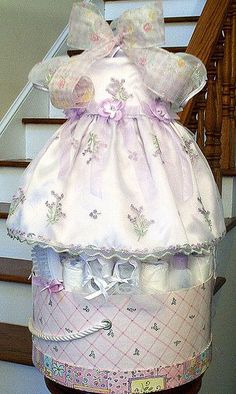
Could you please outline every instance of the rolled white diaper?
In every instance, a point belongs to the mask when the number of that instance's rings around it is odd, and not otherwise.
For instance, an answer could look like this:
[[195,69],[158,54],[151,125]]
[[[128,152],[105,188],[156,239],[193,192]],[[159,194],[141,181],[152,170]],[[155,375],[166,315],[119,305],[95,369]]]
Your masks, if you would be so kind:
[[141,276],[140,280],[141,290],[146,293],[151,294],[153,294],[157,292],[163,292],[168,291],[169,264],[165,261],[159,261],[154,264],[144,263],[142,263]]
[[191,270],[193,282],[193,285],[197,285],[206,282],[208,278],[212,275],[213,271],[213,256],[212,254],[210,255],[205,255],[207,256],[201,255],[190,255],[189,258],[189,269]]
[[74,259],[68,259],[64,262],[63,267],[63,277],[64,287],[66,291],[75,291],[82,292],[84,277],[84,262],[80,260],[81,261]]

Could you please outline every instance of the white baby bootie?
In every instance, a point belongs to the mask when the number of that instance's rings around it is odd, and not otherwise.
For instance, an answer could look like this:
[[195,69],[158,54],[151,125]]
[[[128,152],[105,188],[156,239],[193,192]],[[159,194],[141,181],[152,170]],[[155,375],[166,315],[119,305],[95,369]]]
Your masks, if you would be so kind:
[[140,263],[133,259],[131,259],[128,261],[118,260],[115,264],[112,277],[111,280],[115,285],[113,291],[117,294],[122,294],[126,293],[129,294],[136,290],[139,284],[140,270]]

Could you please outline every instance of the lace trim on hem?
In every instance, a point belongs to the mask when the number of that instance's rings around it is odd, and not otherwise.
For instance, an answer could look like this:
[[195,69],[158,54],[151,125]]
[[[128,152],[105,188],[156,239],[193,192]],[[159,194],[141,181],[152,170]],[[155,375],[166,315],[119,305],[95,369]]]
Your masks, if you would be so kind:
[[132,258],[137,258],[140,260],[145,260],[153,258],[157,258],[160,259],[164,257],[173,255],[177,253],[182,253],[187,255],[195,253],[200,254],[208,254],[214,249],[216,244],[226,235],[224,231],[218,238],[199,244],[187,244],[171,246],[169,248],[159,251],[152,250],[152,251],[146,249],[142,250],[116,250],[113,248],[102,248],[92,245],[83,246],[79,245],[67,245],[67,246],[60,244],[55,245],[49,239],[45,239],[42,237],[36,237],[35,234],[30,234],[26,235],[18,230],[8,228],[8,235],[13,239],[15,239],[21,242],[25,242],[29,245],[37,245],[43,248],[52,248],[55,252],[62,253],[66,252],[72,255],[78,255],[82,252],[86,251],[89,256],[99,255],[107,259],[118,258],[125,260]]

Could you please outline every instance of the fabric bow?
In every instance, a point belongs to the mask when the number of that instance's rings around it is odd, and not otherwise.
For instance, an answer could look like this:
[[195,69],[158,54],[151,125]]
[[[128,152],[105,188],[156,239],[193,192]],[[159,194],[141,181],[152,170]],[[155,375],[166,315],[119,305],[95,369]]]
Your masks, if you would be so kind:
[[44,279],[40,277],[33,277],[33,283],[34,285],[42,287],[42,288],[40,292],[42,292],[46,290],[48,290],[49,294],[56,293],[57,293],[63,290],[64,288],[62,282],[55,279],[51,280],[52,281],[47,281]]
[[184,105],[188,99],[202,89],[206,80],[206,69],[200,60],[191,55],[183,53],[173,54],[159,47],[164,41],[164,26],[161,0],[157,0],[148,3],[145,7],[125,11],[118,20],[109,25],[102,16],[99,11],[93,4],[80,1],[74,4],[71,13],[69,27],[68,45],[73,48],[85,50],[81,55],[74,56],[68,60],[68,57],[58,57],[35,66],[31,72],[29,78],[35,85],[44,89],[49,88],[52,103],[55,107],[66,109],[84,107],[91,101],[95,94],[93,84],[89,76],[89,69],[94,62],[108,56],[112,56],[117,47],[121,48],[141,73],[144,85],[157,96],[163,100],[173,104],[174,110]]

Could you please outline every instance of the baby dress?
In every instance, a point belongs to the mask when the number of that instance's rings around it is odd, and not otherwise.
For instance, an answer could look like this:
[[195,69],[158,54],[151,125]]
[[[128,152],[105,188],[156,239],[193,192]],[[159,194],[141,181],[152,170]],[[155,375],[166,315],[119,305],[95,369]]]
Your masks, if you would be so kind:
[[64,109],[67,119],[29,166],[23,175],[21,185],[13,198],[7,223],[10,237],[32,244],[34,313],[30,326],[33,336],[33,361],[45,376],[66,386],[98,393],[138,393],[159,391],[184,384],[202,374],[209,365],[211,350],[210,310],[214,273],[213,257],[215,246],[225,233],[221,201],[212,173],[191,132],[179,123],[177,114],[191,98],[203,88],[206,82],[206,69],[199,59],[186,53],[172,54],[160,47],[165,37],[161,1],[148,2],[144,8],[128,10],[110,26],[92,3],[79,1],[74,4],[70,19],[68,43],[70,47],[84,50],[83,54],[72,57],[62,56],[37,64],[31,72],[29,78],[37,88],[49,91],[53,106]]

